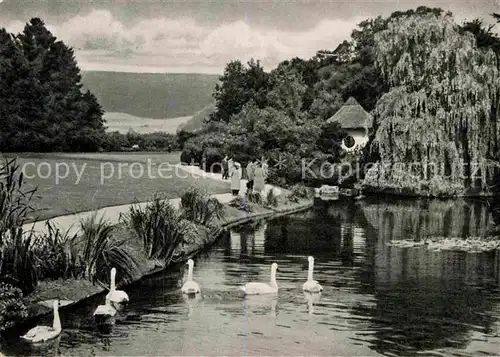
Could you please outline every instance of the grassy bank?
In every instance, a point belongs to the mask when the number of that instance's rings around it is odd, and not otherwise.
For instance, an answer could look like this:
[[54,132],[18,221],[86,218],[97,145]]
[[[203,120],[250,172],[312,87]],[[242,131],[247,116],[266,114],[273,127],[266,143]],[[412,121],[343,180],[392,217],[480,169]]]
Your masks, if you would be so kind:
[[183,171],[174,167],[180,162],[178,153],[167,154],[159,153],[104,153],[102,154],[51,154],[25,155],[18,160],[18,164],[25,169],[25,188],[30,189],[37,188],[36,194],[32,201],[35,211],[30,215],[31,220],[37,219],[41,220],[63,215],[93,210],[104,207],[132,203],[136,201],[147,201],[156,191],[162,194],[167,198],[179,198],[183,191],[194,185],[204,188],[212,194],[216,194],[229,192],[229,183],[189,176]]
[[[222,208],[223,215],[210,220],[209,224],[202,224],[196,223],[196,219],[191,222],[189,232],[176,247],[168,259],[151,259],[146,252],[144,243],[133,228],[130,220],[113,227],[112,240],[124,240],[124,249],[132,255],[134,260],[139,263],[133,276],[127,280],[122,280],[120,286],[128,285],[150,275],[158,273],[175,264],[183,262],[213,245],[223,229],[227,229],[234,226],[275,216],[300,211],[311,207],[313,203],[312,197],[298,197],[296,192],[284,190],[281,195],[277,197],[271,206],[264,198],[259,202],[249,203],[245,207],[237,205],[239,198],[228,204],[224,204]],[[51,306],[44,301],[54,299],[68,300],[72,302],[61,309],[70,308],[73,304],[108,291],[106,284],[97,283],[93,284],[84,278],[40,282],[35,291],[24,298],[24,302],[28,307],[28,319],[25,323],[42,316],[51,313]],[[183,210],[189,210],[185,206]]]

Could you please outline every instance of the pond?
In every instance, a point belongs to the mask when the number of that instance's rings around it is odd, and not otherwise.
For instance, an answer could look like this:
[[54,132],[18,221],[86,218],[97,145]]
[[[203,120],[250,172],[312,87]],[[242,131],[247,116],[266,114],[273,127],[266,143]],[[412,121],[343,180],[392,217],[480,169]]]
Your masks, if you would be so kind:
[[[434,236],[464,237],[480,235],[490,227],[488,206],[480,202],[448,201],[402,201],[388,202],[366,201],[333,202],[318,205],[308,211],[238,228],[223,235],[212,249],[195,260],[194,277],[202,288],[202,298],[190,299],[182,296],[180,288],[188,270],[183,267],[150,278],[127,288],[131,301],[126,313],[107,329],[96,328],[91,316],[102,297],[61,315],[64,332],[56,341],[35,348],[15,340],[3,341],[2,352],[8,355],[149,356],[239,355],[296,356],[303,355],[326,356],[416,356],[461,356],[498,355],[500,348],[500,258],[499,252],[474,254],[450,252],[430,252],[424,248],[398,248],[385,245],[392,240],[424,238]],[[237,288],[249,281],[268,281],[272,262],[278,262],[277,281],[280,289],[277,297],[243,298]],[[325,287],[321,297],[305,295],[300,288],[306,280],[309,254],[315,257],[315,278]]]

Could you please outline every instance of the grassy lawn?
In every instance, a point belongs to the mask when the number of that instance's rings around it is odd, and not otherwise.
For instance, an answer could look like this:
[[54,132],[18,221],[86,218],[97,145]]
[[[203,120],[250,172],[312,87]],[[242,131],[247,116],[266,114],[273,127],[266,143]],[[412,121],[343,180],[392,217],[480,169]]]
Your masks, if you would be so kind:
[[165,153],[105,153],[103,154],[64,154],[24,155],[18,160],[18,164],[24,167],[25,177],[25,189],[33,188],[38,186],[37,197],[33,200],[37,212],[32,218],[45,219],[57,216],[96,209],[104,207],[131,203],[135,200],[142,201],[150,200],[156,191],[168,198],[180,197],[183,192],[191,186],[204,187],[214,194],[229,192],[229,183],[219,181],[188,176],[185,172],[172,166],[179,162],[179,153]]

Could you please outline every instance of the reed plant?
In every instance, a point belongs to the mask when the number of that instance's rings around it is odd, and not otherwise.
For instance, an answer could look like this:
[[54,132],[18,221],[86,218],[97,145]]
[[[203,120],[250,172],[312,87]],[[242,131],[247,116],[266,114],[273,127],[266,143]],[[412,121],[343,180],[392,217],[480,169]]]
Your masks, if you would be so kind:
[[135,204],[130,208],[129,214],[125,217],[129,226],[141,240],[145,254],[148,259],[162,261],[165,266],[171,262],[175,251],[182,243],[191,230],[192,226],[188,220],[182,217],[178,210],[167,200],[156,194],[152,201],[143,208],[139,205]]
[[9,283],[18,288],[26,295],[34,290],[37,286],[39,273],[37,272],[36,257],[34,248],[37,242],[37,238],[33,232],[29,232],[29,234],[24,235],[21,227],[12,227],[8,233],[3,235],[3,254],[1,279],[5,282]]
[[207,226],[211,226],[216,219],[222,219],[225,212],[225,207],[220,201],[215,198],[210,196],[206,191],[198,188],[190,188],[185,191],[181,197],[181,201],[180,208],[182,217],[197,224]]
[[46,224],[47,232],[37,238],[37,243],[34,247],[37,266],[37,273],[41,280],[74,279],[80,278],[84,275],[85,267],[85,262],[80,254],[77,235],[70,236],[68,231],[64,232],[57,228],[48,220]]
[[27,221],[29,214],[34,211],[31,205],[31,201],[37,189],[27,190],[23,190],[23,175],[15,158],[6,158],[4,163],[0,168],[0,277],[3,281],[7,281],[20,288],[25,294],[30,292],[36,287],[37,279],[34,255],[32,248],[36,239],[32,233],[25,235],[23,233],[22,226]]
[[130,281],[136,276],[139,268],[139,261],[133,254],[126,249],[126,239],[115,239],[112,234],[114,226],[104,219],[104,216],[98,217],[97,211],[89,217],[81,221],[81,227],[82,235],[77,239],[76,246],[81,253],[79,259],[84,262],[83,276],[94,283],[98,281],[105,282],[109,281],[109,273],[112,267],[117,268],[121,281]]

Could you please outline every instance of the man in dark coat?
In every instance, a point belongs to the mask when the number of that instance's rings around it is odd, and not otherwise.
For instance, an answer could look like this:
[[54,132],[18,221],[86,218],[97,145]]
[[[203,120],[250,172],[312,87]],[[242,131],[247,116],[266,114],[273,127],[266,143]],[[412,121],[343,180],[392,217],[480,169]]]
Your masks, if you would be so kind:
[[222,176],[223,179],[228,179],[229,175],[229,170],[228,159],[226,155],[222,161],[222,167],[223,171]]

